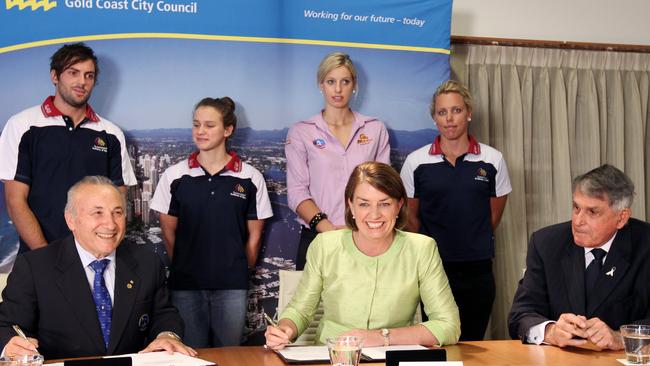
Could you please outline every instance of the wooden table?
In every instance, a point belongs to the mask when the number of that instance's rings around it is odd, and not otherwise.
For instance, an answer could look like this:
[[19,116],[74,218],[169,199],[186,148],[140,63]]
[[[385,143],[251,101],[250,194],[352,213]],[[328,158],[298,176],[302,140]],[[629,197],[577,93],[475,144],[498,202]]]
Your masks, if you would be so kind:
[[[465,366],[537,366],[583,366],[620,366],[616,359],[625,357],[624,351],[604,351],[600,352],[568,347],[563,349],[551,346],[524,345],[520,341],[512,340],[465,342],[452,346],[446,346],[448,360],[462,360]],[[225,348],[203,349],[199,350],[199,357],[216,363],[220,366],[281,366],[286,364],[274,352],[266,350],[262,347],[227,347]],[[384,365],[384,363],[364,363],[361,365]]]

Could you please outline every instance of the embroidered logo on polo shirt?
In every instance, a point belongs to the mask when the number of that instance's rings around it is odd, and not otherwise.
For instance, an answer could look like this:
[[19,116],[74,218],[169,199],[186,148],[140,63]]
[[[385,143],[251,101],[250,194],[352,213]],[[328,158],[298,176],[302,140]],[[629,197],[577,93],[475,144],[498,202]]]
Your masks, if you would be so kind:
[[373,140],[366,135],[362,133],[357,140],[357,144],[364,145],[369,143]]
[[313,144],[316,148],[320,149],[324,149],[326,145],[326,143],[324,139],[319,139],[321,138],[313,140]]
[[479,168],[477,172],[477,174],[474,179],[478,181],[489,183],[489,178],[487,177],[487,173],[488,174],[486,170],[482,168]]
[[92,150],[98,151],[101,152],[107,152],[107,145],[105,141],[100,137],[96,137],[94,141],[94,146],[93,144]]
[[246,199],[246,192],[244,187],[240,184],[236,184],[233,191],[229,194],[232,196],[243,199]]

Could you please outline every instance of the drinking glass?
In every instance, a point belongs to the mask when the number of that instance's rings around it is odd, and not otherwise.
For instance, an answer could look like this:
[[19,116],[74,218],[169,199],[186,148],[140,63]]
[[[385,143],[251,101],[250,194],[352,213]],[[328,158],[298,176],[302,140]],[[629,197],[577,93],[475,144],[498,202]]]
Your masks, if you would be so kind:
[[634,364],[641,364],[645,365],[650,364],[650,325],[637,325],[632,324],[628,325],[624,325],[620,327],[620,331],[623,338],[627,361]]
[[0,357],[0,366],[7,366],[11,365],[20,366],[41,366],[44,361],[44,357],[39,354],[35,355],[10,356]]
[[330,360],[332,366],[358,366],[361,354],[363,339],[355,336],[342,336],[334,338],[329,338],[326,340],[329,352]]

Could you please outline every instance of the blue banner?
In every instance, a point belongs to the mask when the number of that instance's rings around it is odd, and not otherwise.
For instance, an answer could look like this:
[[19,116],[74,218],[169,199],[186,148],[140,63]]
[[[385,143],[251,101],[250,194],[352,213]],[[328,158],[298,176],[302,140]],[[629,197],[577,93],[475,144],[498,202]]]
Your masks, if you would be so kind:
[[0,12],[2,38],[0,52],[18,48],[22,45],[54,40],[66,40],[77,37],[104,39],[108,37],[126,38],[139,37],[219,38],[225,40],[283,43],[327,44],[337,46],[352,46],[448,53],[451,12],[451,0],[423,1],[405,1],[383,0],[350,2],[342,0],[322,1],[289,0],[273,1],[243,0],[238,2],[169,0],[5,0],[5,9]]
[[[264,174],[271,198],[274,217],[266,223],[262,253],[251,281],[248,324],[249,334],[263,328],[262,310],[274,314],[278,289],[278,269],[293,269],[300,227],[287,203],[284,145],[288,128],[295,122],[318,113],[324,106],[316,81],[316,70],[321,59],[330,52],[343,51],[350,55],[357,69],[358,87],[350,106],[353,110],[381,119],[389,129],[392,163],[398,170],[408,153],[432,141],[436,133],[429,112],[430,98],[436,87],[449,77],[449,44],[451,0],[364,0],[350,1],[246,0],[234,2],[211,0],[1,0],[0,15],[0,68],[3,72],[3,82],[0,86],[0,129],[12,115],[26,108],[37,105],[54,92],[49,74],[49,57],[64,43],[84,41],[97,52],[101,72],[89,103],[98,114],[116,123],[125,131],[129,152],[139,184],[129,191],[129,240],[149,246],[165,259],[158,216],[149,210],[149,204],[158,180],[166,168],[186,158],[194,148],[190,130],[193,106],[204,97],[230,96],[235,101],[239,123],[230,147]],[[0,184],[0,271],[9,271],[16,255],[18,236],[5,208],[4,193]]]

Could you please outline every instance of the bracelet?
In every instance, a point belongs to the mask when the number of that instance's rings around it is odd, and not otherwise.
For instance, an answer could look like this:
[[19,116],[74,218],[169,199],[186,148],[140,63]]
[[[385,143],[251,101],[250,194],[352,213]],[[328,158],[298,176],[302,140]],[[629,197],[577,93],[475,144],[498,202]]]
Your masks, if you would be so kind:
[[309,228],[313,231],[317,231],[316,228],[316,227],[322,220],[327,218],[328,217],[327,214],[326,214],[322,212],[319,212],[313,216],[309,223]]

